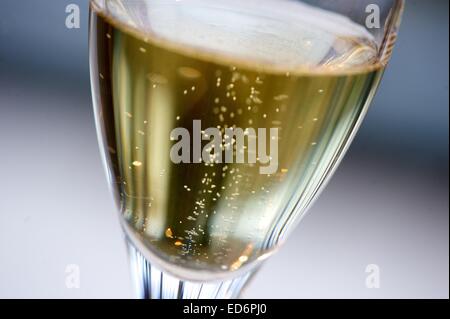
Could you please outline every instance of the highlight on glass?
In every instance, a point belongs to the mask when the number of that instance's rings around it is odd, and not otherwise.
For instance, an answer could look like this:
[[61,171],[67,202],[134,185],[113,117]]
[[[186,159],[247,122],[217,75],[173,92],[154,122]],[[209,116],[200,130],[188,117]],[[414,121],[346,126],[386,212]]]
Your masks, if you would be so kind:
[[236,298],[264,261],[280,247],[324,187],[342,159],[365,115],[389,60],[397,35],[404,1],[392,0],[349,1],[327,0],[294,1],[290,0],[90,0],[90,57],[92,92],[100,147],[126,239],[132,273],[139,298]]

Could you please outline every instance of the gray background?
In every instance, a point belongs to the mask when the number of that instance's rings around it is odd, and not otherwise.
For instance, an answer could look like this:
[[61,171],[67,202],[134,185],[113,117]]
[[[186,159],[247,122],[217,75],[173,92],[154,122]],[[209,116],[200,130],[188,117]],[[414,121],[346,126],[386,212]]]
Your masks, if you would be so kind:
[[[408,0],[398,45],[379,92],[362,128],[342,165],[326,190],[286,244],[266,265],[246,291],[246,298],[449,298],[448,143],[448,36],[448,1]],[[87,47],[87,1],[47,0],[0,0],[0,177],[0,298],[127,298],[132,297],[125,248],[99,156],[91,107]],[[68,3],[78,3],[82,9],[82,27],[78,30],[65,29],[65,8]],[[66,289],[65,270],[67,264],[78,264],[81,271],[81,289]],[[367,289],[365,268],[369,264],[378,264],[381,270],[381,289]]]

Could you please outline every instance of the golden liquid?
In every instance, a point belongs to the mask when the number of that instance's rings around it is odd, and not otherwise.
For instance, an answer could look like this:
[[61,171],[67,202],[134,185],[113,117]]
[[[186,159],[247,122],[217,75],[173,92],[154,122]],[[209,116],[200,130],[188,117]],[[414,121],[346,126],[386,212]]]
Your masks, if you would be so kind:
[[[171,264],[195,271],[202,270],[216,272],[235,271],[270,252],[285,236],[291,225],[303,213],[341,158],[364,114],[382,73],[382,67],[376,65],[376,47],[370,38],[333,35],[330,30],[308,29],[306,23],[297,25],[296,35],[304,40],[301,48],[266,35],[270,48],[256,47],[254,59],[249,58],[253,51],[244,45],[228,52],[209,40],[202,41],[201,24],[197,20],[191,46],[179,39],[170,39],[170,30],[163,36],[100,14],[94,6],[91,20],[92,77],[98,121],[102,133],[113,186],[120,204],[121,213],[128,227],[153,255]],[[260,164],[173,164],[169,155],[173,142],[169,137],[172,129],[182,127],[192,130],[193,120],[202,120],[202,129],[210,127],[279,128],[278,153],[278,171],[272,175],[262,175],[259,171]],[[228,32],[225,38],[245,38],[245,34]],[[224,11],[201,7],[218,16]],[[264,34],[258,34],[258,43],[264,43]],[[144,26],[152,23],[144,19]]]

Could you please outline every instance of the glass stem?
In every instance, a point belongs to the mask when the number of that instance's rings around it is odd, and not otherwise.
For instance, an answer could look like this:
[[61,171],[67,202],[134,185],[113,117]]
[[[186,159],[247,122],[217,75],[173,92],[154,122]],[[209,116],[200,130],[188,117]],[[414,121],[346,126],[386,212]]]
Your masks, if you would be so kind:
[[127,245],[132,275],[133,282],[138,298],[143,299],[233,299],[238,298],[245,285],[252,276],[253,272],[247,273],[239,277],[224,281],[202,282],[184,281],[162,271],[151,265],[141,253],[127,239]]

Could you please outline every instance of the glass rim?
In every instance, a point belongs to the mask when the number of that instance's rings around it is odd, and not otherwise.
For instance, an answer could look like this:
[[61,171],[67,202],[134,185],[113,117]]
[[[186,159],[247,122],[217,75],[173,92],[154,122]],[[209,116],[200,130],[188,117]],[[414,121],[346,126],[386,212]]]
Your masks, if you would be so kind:
[[[334,69],[322,67],[294,67],[278,64],[272,64],[250,61],[246,58],[238,57],[223,53],[199,49],[198,47],[190,46],[172,41],[154,33],[148,36],[136,27],[130,25],[111,14],[107,7],[107,3],[112,0],[89,0],[89,7],[91,11],[96,13],[100,16],[119,28],[123,31],[139,39],[152,44],[163,47],[178,53],[196,57],[216,63],[227,63],[239,68],[257,71],[263,71],[275,75],[285,74],[295,76],[315,75],[319,76],[322,75],[326,76],[331,75],[337,76],[365,74],[371,72],[382,70],[387,67],[392,55],[400,26],[405,5],[405,0],[392,0],[388,16],[385,21],[384,26],[380,27],[384,30],[382,39],[378,44],[377,50],[378,52],[377,59],[372,63],[364,65],[360,65],[344,69]],[[375,4],[386,0],[374,0]]]

